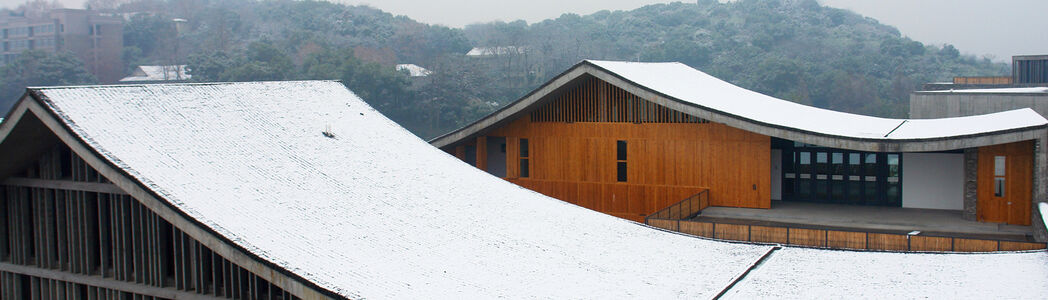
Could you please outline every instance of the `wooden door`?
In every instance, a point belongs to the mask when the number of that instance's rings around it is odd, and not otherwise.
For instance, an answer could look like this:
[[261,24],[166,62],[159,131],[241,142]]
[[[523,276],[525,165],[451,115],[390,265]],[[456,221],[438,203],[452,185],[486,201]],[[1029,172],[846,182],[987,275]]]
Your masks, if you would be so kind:
[[1003,223],[1021,225],[1030,225],[1030,217],[1033,175],[1033,145],[1032,141],[1014,143],[982,147],[978,151],[977,180],[977,221]]

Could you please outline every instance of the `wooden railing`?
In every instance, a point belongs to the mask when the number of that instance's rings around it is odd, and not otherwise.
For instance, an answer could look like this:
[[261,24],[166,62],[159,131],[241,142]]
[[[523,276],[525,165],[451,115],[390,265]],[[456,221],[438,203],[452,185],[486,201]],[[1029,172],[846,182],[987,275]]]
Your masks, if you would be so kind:
[[708,188],[683,200],[660,210],[645,217],[645,223],[651,225],[653,221],[677,221],[690,219],[698,215],[701,211],[709,206],[709,197]]
[[980,252],[1034,250],[1045,249],[1046,243],[1018,241],[961,238],[957,237],[882,233],[854,231],[787,227],[785,226],[767,226],[719,223],[698,221],[649,218],[646,223],[652,226],[697,236],[719,239],[752,242],[786,244],[825,248],[867,250],[928,252]]
[[1008,76],[976,76],[974,77],[953,77],[953,84],[1012,84],[1012,77]]

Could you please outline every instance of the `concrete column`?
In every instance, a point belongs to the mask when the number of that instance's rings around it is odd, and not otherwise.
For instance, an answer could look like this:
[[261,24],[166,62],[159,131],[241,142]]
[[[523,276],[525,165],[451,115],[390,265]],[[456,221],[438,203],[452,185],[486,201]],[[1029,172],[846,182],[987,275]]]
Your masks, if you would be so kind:
[[964,150],[964,190],[963,211],[962,216],[965,220],[976,221],[977,205],[977,177],[978,155],[978,148],[969,148]]
[[1031,224],[1034,228],[1034,237],[1037,241],[1042,242],[1048,241],[1048,230],[1045,225],[1038,208],[1038,203],[1043,202],[1048,202],[1048,188],[1047,183],[1048,177],[1048,145],[1046,145],[1046,139],[1048,139],[1048,134],[1042,134],[1042,138],[1035,140],[1034,159],[1035,164],[1033,177],[1034,181],[1033,188],[1033,195],[1031,203]]

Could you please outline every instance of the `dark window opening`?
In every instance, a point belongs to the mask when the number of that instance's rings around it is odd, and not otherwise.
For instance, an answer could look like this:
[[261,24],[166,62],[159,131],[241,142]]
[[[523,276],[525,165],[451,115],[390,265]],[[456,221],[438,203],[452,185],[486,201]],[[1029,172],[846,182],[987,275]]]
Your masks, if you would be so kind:
[[617,182],[627,182],[627,162],[626,164],[627,156],[627,142],[620,139],[617,143]]
[[525,178],[531,177],[530,176],[529,164],[528,159],[525,158],[520,160],[520,177]]
[[520,139],[520,156],[523,157],[529,157],[529,146],[528,139]]
[[519,170],[520,174],[519,177],[524,178],[530,177],[529,160],[529,146],[528,139],[519,139],[519,157],[520,155],[519,164]]
[[995,156],[994,161],[994,197],[1005,197],[1005,187],[1006,165],[1006,156]]
[[628,160],[627,159],[627,141],[623,141],[619,140],[621,141],[617,141],[617,160],[622,161]]
[[1004,197],[1004,187],[1005,179],[1003,178],[995,178],[994,195],[996,197]]
[[627,180],[627,166],[626,162],[618,162],[617,165],[617,181],[620,182],[626,182]]

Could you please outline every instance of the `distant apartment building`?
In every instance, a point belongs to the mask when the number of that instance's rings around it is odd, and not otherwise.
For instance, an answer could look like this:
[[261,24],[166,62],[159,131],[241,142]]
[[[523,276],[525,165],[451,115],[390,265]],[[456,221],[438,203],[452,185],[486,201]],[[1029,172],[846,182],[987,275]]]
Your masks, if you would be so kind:
[[44,17],[0,16],[0,41],[3,65],[12,62],[25,50],[40,50],[55,53],[61,51],[69,51],[83,61],[88,71],[93,74],[103,83],[117,82],[123,76],[123,63],[121,59],[121,53],[123,45],[122,19],[120,17],[103,15],[89,10],[69,9],[56,9],[51,11]]

